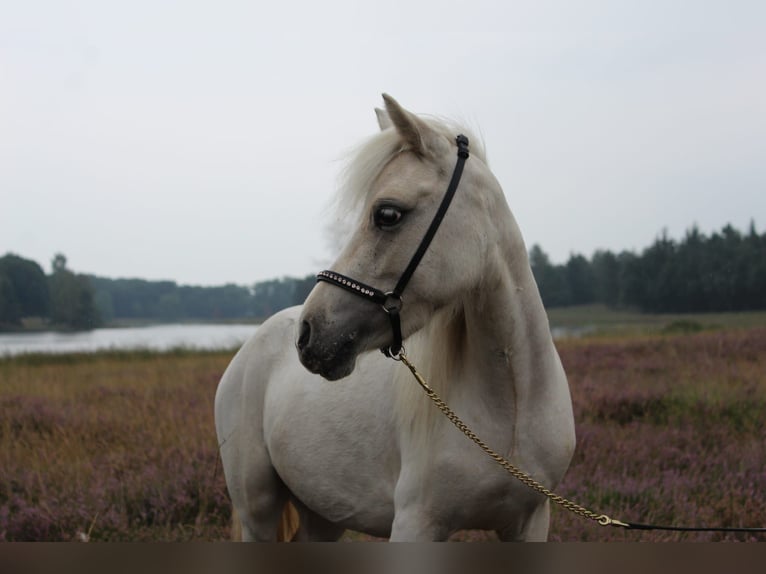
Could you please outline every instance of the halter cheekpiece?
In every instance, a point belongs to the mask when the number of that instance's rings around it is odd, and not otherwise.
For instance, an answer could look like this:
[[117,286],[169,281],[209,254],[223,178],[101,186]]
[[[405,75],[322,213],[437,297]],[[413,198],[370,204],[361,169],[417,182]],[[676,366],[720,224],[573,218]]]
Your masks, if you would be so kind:
[[403,305],[402,295],[404,290],[434,237],[458,187],[462,174],[465,162],[469,155],[468,147],[469,141],[467,137],[461,134],[456,137],[458,158],[448,187],[436,213],[420,244],[394,288],[386,292],[336,272],[329,270],[322,271],[317,276],[317,281],[327,282],[339,287],[379,305],[388,316],[391,325],[393,336],[393,342],[390,346],[380,349],[386,356],[397,359],[402,351],[402,339],[400,313]]

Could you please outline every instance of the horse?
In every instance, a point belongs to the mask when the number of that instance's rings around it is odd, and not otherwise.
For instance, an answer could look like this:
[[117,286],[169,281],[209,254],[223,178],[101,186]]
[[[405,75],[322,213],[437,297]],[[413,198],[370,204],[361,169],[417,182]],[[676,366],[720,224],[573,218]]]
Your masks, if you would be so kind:
[[[437,210],[460,153],[456,123],[415,114],[384,93],[385,109],[376,109],[380,130],[359,146],[349,162],[337,204],[354,224],[330,274],[321,277],[303,304],[271,316],[239,350],[223,374],[215,395],[215,425],[235,524],[245,541],[331,541],[350,530],[396,541],[441,541],[465,529],[494,531],[502,541],[546,541],[550,519],[550,500],[508,475],[443,417],[396,359],[403,351],[455,412],[490,446],[551,490],[567,471],[575,446],[572,404],[566,375],[558,355],[520,231],[500,185],[488,167],[483,147],[473,142],[450,206],[408,281],[407,291],[389,306],[352,292],[365,285],[395,285]],[[397,312],[402,350],[393,348],[391,311]],[[355,277],[343,290],[326,276]]]

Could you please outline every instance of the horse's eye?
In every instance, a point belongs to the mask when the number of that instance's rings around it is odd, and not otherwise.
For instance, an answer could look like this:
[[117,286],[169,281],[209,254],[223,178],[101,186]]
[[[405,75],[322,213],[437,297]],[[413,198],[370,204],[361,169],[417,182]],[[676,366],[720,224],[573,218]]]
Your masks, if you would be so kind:
[[403,212],[395,206],[381,206],[374,212],[374,222],[377,227],[385,229],[386,228],[390,228],[396,226],[401,220],[403,216]]

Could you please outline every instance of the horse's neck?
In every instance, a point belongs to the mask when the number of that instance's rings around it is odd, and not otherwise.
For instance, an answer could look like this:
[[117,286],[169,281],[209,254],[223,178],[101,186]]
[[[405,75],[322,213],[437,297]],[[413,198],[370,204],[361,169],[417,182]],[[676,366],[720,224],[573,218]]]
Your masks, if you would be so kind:
[[[547,318],[526,258],[523,245],[519,240],[521,254],[504,251],[485,276],[482,286],[452,307],[439,311],[424,329],[407,342],[410,358],[425,375],[431,385],[457,411],[492,424],[492,418],[507,434],[507,425],[516,425],[519,420],[517,414],[531,402],[542,403],[534,400],[536,393],[549,393],[548,386],[558,384],[560,365],[551,339]],[[411,436],[427,439],[438,426],[439,413],[410,379],[405,368],[398,371],[398,411],[404,425],[413,431]]]
[[481,296],[465,303],[466,327],[466,343],[464,360],[467,372],[477,373],[472,383],[481,388],[481,392],[510,407],[517,408],[519,401],[527,399],[534,390],[546,392],[539,387],[544,387],[559,365],[551,337],[547,317],[531,272],[526,261],[526,254],[522,251],[488,275],[492,278],[483,285]]

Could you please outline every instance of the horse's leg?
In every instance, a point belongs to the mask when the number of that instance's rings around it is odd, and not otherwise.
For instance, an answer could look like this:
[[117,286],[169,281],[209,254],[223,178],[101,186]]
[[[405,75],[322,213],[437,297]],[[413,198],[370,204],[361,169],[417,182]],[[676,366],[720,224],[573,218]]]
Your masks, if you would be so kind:
[[288,498],[288,491],[272,467],[262,460],[262,464],[257,466],[251,465],[247,468],[243,468],[244,474],[242,482],[243,489],[230,489],[233,504],[237,512],[237,516],[240,522],[243,541],[255,541],[272,542],[277,540],[278,527],[285,503]]
[[545,500],[542,504],[538,505],[526,519],[519,523],[497,531],[497,535],[501,541],[516,541],[543,542],[547,541],[550,522],[550,500]]
[[423,488],[426,481],[423,477],[428,475],[422,468],[409,469],[405,466],[394,490],[394,517],[389,538],[390,542],[409,541],[446,541],[451,532],[442,525],[428,503]]
[[298,542],[309,542],[311,541],[322,542],[337,541],[346,529],[336,525],[309,509],[299,501],[292,497],[292,502],[297,510],[299,517],[299,527],[292,540]]
[[449,537],[450,533],[447,529],[437,523],[427,509],[417,505],[411,505],[402,509],[397,508],[392,526],[391,534],[389,539],[391,542],[410,541],[445,541]]

